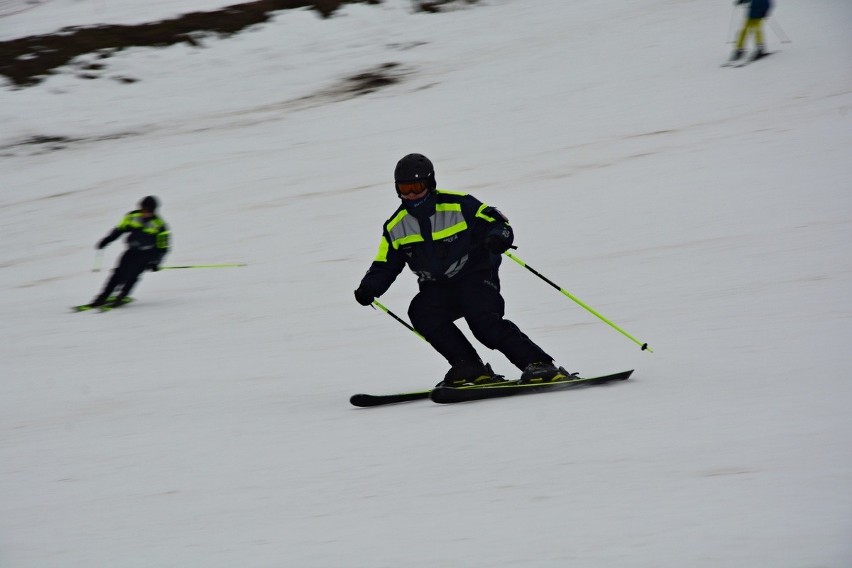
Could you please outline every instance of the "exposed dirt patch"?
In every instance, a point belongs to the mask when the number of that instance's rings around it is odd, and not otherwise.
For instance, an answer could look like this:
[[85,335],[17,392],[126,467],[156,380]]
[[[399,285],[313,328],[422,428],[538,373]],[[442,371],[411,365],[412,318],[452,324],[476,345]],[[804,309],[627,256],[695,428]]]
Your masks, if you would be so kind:
[[[431,13],[436,13],[445,11],[460,4],[458,0],[420,0],[417,5],[417,10],[419,11]],[[478,0],[463,0],[464,3],[470,4],[474,4],[478,2]]]
[[43,135],[38,135],[15,141],[0,147],[0,157],[10,157],[20,155],[37,155],[62,150],[70,146],[82,143],[91,142],[96,142],[121,139],[139,134],[134,132],[124,132],[85,138],[75,138],[63,136]]
[[[60,67],[67,65],[76,58],[90,54],[93,58],[104,59],[123,49],[134,47],[165,47],[180,43],[199,46],[199,40],[208,36],[226,37],[240,32],[251,26],[264,23],[271,19],[277,11],[301,8],[311,8],[326,18],[331,17],[343,4],[380,4],[383,0],[259,0],[232,5],[215,11],[188,13],[176,18],[138,25],[105,25],[63,28],[56,33],[22,38],[0,42],[0,75],[5,76],[16,89],[38,84]],[[480,0],[412,0],[412,11],[433,13],[445,11],[454,6],[475,4]],[[78,65],[77,76],[86,79],[97,79],[105,65],[90,61]],[[114,79],[124,83],[137,82],[135,78],[119,77]]]
[[314,9],[324,17],[329,17],[344,4],[379,4],[381,0],[260,0],[235,5],[211,12],[192,12],[173,19],[137,25],[107,25],[65,28],[54,34],[33,36],[0,42],[0,74],[9,79],[13,85],[20,88],[38,84],[56,69],[85,54],[97,54],[101,58],[106,58],[118,51],[132,47],[165,47],[180,43],[198,45],[199,38],[211,35],[226,37],[240,32],[251,26],[267,22],[277,11],[308,7]]
[[395,63],[386,63],[376,69],[354,75],[346,79],[343,87],[344,91],[355,95],[359,95],[371,93],[379,89],[399,82],[399,77],[393,73],[399,64]]

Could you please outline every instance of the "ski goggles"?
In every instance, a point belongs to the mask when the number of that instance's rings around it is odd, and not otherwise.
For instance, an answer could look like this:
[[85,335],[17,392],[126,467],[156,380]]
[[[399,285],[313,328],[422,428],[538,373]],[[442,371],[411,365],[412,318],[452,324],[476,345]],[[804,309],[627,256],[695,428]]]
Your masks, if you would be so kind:
[[425,191],[428,187],[427,182],[422,180],[416,181],[396,182],[396,187],[398,194],[402,197],[410,197],[418,195]]

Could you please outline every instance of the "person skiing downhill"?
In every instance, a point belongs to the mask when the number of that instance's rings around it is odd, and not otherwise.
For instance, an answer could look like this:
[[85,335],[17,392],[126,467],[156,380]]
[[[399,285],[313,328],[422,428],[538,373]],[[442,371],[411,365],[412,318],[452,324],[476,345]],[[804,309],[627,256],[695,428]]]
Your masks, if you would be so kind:
[[[169,250],[170,232],[165,222],[157,214],[158,200],[153,196],[146,196],[140,202],[137,209],[127,213],[113,230],[96,244],[96,249],[103,249],[127,232],[127,246],[112,274],[99,295],[87,306],[93,308],[107,305],[118,306],[124,303],[141,275],[146,270],[157,271],[164,257]],[[118,295],[113,297],[113,291],[120,287]]]
[[738,34],[735,49],[729,61],[738,61],[743,55],[746,41],[749,33],[753,33],[755,40],[755,50],[750,59],[755,60],[759,59],[767,55],[765,48],[764,37],[762,26],[763,21],[769,14],[772,8],[772,0],[735,0],[735,5],[749,4],[747,15],[742,28]]
[[391,217],[384,223],[377,255],[354,293],[357,302],[366,307],[388,290],[406,264],[418,277],[419,290],[410,303],[408,314],[413,326],[451,365],[439,386],[457,387],[467,384],[481,385],[502,382],[504,377],[494,373],[490,365],[482,362],[476,350],[454,322],[463,317],[474,337],[486,347],[497,350],[522,371],[521,383],[555,382],[570,375],[513,323],[504,318],[505,302],[501,294],[498,272],[503,254],[512,246],[514,235],[507,218],[497,209],[484,204],[469,194],[437,189],[433,164],[425,155],[414,153],[401,158],[394,169],[395,190],[401,202]]

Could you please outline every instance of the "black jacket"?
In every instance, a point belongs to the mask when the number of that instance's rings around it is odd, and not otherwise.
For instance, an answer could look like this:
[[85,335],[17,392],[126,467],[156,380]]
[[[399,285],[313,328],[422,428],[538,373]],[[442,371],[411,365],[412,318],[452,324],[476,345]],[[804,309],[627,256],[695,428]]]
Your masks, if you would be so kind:
[[483,245],[488,234],[499,234],[511,245],[513,234],[507,218],[495,208],[485,205],[475,198],[463,193],[437,190],[417,207],[404,201],[384,224],[378,253],[359,286],[376,297],[386,292],[406,264],[417,274],[421,287],[433,283],[447,283],[477,271],[496,269],[500,265],[501,255],[490,253]]
[[135,210],[126,214],[115,228],[98,244],[101,249],[127,232],[127,245],[129,250],[147,251],[158,254],[160,259],[168,252],[170,241],[170,232],[165,222],[159,217],[155,215],[147,219],[142,216],[141,211]]

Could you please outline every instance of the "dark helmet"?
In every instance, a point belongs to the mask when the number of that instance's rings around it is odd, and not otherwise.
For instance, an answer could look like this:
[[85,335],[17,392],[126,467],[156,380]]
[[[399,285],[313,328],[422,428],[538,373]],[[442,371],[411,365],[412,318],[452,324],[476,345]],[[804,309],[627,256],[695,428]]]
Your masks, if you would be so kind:
[[413,153],[405,156],[399,160],[394,171],[394,177],[395,183],[404,182],[425,181],[430,190],[434,191],[436,187],[435,174],[433,164],[426,156],[417,153]]
[[146,196],[139,202],[140,209],[152,212],[155,212],[158,206],[158,200],[153,196]]

